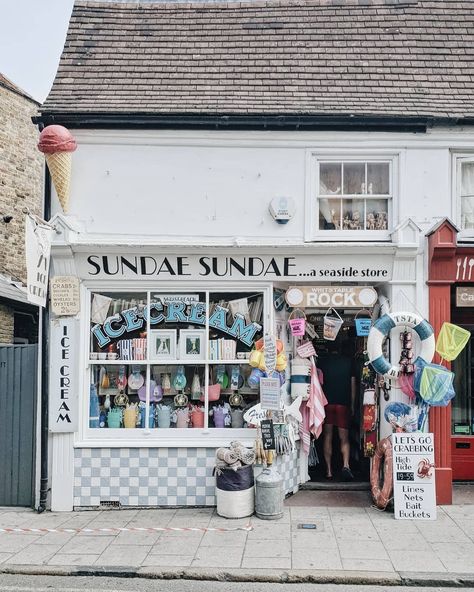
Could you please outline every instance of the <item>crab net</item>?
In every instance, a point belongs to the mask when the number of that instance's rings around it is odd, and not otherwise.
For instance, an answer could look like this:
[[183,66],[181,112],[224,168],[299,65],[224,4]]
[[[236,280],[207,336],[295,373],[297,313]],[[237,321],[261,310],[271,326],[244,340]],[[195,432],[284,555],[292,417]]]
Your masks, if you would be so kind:
[[466,345],[469,340],[471,335],[470,331],[453,324],[446,322],[442,326],[436,342],[436,351],[444,360],[451,361],[457,357]]
[[432,406],[447,406],[450,400],[455,396],[455,392],[453,386],[454,373],[448,370],[443,366],[435,364],[426,364],[422,370],[419,391],[421,398]]

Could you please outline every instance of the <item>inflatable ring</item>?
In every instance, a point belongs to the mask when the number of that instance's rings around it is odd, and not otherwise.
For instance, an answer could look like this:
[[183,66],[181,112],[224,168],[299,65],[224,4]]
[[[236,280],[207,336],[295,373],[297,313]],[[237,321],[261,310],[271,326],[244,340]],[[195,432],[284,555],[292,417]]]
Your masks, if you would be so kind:
[[400,365],[393,365],[383,356],[382,345],[385,338],[389,336],[391,330],[398,326],[412,328],[418,335],[421,341],[421,350],[418,356],[428,363],[432,361],[435,351],[435,340],[433,328],[428,322],[415,313],[403,312],[386,314],[378,319],[370,330],[367,343],[367,349],[370,363],[374,371],[389,378],[396,379],[401,373]]
[[[393,476],[392,457],[393,453],[391,439],[392,438],[388,437],[380,441],[377,446],[373,460],[370,477],[371,492],[375,505],[380,509],[384,510],[387,506],[392,494],[393,484]],[[382,488],[380,484],[380,467],[383,459],[384,470],[384,480]]]

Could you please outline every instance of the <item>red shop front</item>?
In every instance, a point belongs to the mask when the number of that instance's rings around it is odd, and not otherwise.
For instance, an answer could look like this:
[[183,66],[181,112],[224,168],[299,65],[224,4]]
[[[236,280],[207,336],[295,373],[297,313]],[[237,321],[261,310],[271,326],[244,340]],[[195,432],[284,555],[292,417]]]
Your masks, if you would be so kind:
[[[474,403],[471,386],[474,380],[474,341],[472,336],[466,347],[456,360],[452,362],[452,369],[455,373],[455,383],[456,397],[447,408],[433,408],[430,413],[430,428],[436,435],[435,454],[438,504],[452,504],[452,480],[474,480]],[[444,219],[433,228],[428,235],[429,253],[429,295],[430,321],[437,335],[444,321],[454,323],[472,331],[474,327],[474,246],[457,245],[458,230],[448,219]]]

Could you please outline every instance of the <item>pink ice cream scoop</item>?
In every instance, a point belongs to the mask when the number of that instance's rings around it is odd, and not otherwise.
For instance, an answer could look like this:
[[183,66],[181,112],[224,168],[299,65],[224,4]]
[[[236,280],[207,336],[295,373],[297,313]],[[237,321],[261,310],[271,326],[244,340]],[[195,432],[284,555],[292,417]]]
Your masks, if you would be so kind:
[[76,150],[77,144],[69,130],[62,126],[58,125],[51,125],[44,128],[40,134],[38,149],[45,154],[51,154],[57,152],[72,152]]
[[64,212],[67,213],[69,202],[69,193],[72,165],[72,153],[77,149],[77,144],[73,136],[65,127],[58,125],[50,125],[42,130],[39,140],[38,149],[45,154],[46,161],[60,202]]

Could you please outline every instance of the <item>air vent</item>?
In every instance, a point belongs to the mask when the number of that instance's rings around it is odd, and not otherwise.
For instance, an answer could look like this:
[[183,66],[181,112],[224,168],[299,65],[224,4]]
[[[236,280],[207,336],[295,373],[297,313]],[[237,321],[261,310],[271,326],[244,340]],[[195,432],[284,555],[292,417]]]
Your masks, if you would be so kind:
[[116,500],[101,500],[99,506],[102,509],[120,509],[121,507],[120,501]]

